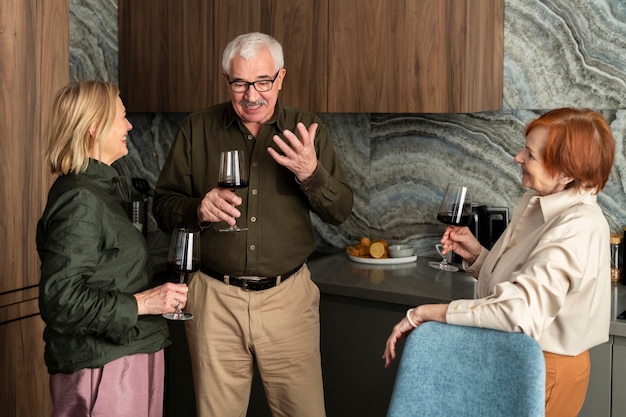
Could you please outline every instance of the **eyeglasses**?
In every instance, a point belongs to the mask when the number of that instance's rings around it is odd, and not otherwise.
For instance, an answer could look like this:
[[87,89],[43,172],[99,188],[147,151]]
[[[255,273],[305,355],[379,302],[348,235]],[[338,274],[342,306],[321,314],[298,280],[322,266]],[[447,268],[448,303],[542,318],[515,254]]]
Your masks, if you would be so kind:
[[280,72],[280,69],[276,74],[273,79],[269,80],[260,80],[252,82],[245,81],[241,80],[236,80],[232,81],[226,76],[230,87],[233,92],[238,93],[243,93],[247,92],[250,86],[254,86],[257,92],[266,92],[272,90],[273,84],[277,78]]

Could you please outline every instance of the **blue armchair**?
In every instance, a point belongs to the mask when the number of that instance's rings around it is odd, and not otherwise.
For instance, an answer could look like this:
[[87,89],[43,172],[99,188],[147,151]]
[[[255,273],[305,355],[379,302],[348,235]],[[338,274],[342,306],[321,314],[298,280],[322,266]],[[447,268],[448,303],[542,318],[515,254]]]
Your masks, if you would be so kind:
[[453,325],[427,321],[411,332],[406,341],[400,361],[387,417],[456,417],[460,416],[477,417],[539,417],[545,415],[545,364],[542,351],[538,343],[530,337],[521,333],[509,333],[488,329]]

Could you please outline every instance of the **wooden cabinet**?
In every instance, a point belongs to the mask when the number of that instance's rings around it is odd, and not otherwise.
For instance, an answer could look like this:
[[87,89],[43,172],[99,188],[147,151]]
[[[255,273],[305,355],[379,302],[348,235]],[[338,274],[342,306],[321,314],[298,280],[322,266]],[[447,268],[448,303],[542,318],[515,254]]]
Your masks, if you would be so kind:
[[45,416],[51,413],[47,371],[43,359],[44,342],[42,336],[43,326],[38,307],[39,260],[35,245],[36,223],[43,210],[52,180],[48,167],[42,162],[42,152],[45,146],[44,135],[54,94],[69,80],[69,0],[1,0],[0,5],[0,106],[0,164],[2,171],[0,178],[0,205],[2,216],[0,231],[3,260],[0,267],[0,397],[1,416]]
[[410,0],[390,2],[386,0],[190,0],[119,0],[119,20],[120,86],[128,111],[151,112],[193,111],[228,99],[226,85],[221,73],[221,55],[226,43],[239,34],[252,31],[261,31],[272,35],[283,44],[287,73],[280,100],[284,103],[318,112],[472,112],[501,109],[502,105],[504,0]]
[[375,0],[338,0],[330,2],[329,82],[328,111],[367,112],[471,112],[500,109],[502,105],[503,71],[503,32],[504,6],[501,0],[411,0],[401,1]]
[[214,0],[215,23],[213,32],[216,64],[211,77],[218,82],[210,104],[226,101],[229,97],[226,82],[221,76],[221,63],[223,50],[230,41],[242,33],[258,31],[269,34],[281,43],[284,53],[286,74],[279,100],[283,103],[304,109],[327,109],[327,92],[325,86],[327,82],[327,49],[328,35],[327,31],[328,5],[326,1],[312,0]]
[[228,91],[221,67],[222,53],[228,42],[241,33],[256,31],[272,34],[283,45],[287,72],[280,101],[308,109],[326,108],[326,89],[311,87],[326,85],[326,30],[319,30],[327,24],[327,5],[316,0],[282,1],[252,0],[119,0],[119,74],[122,97],[129,112],[181,112],[198,110],[216,103],[228,100]]
[[213,35],[212,0],[120,0],[118,16],[119,24],[119,79],[121,95],[128,111],[150,112],[156,111],[180,112],[198,109],[207,103],[211,96],[214,78],[218,73],[213,54]]

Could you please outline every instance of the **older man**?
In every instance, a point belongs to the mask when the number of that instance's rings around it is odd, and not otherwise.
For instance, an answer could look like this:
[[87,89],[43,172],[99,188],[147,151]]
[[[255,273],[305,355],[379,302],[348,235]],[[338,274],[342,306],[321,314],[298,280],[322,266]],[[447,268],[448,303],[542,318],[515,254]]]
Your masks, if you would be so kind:
[[[316,240],[310,217],[310,210],[327,223],[340,224],[351,214],[353,196],[326,129],[315,114],[280,105],[278,98],[286,72],[281,45],[267,34],[252,33],[238,36],[225,47],[222,64],[223,75],[229,87],[230,101],[188,116],[175,139],[156,187],[154,213],[162,229],[168,231],[179,224],[202,228],[202,269],[191,280],[187,309],[196,316],[185,324],[193,367],[198,416],[246,416],[255,362],[262,378],[270,408],[275,416],[325,416],[319,345],[319,288],[311,281],[306,259],[315,248]],[[243,150],[249,167],[249,187],[235,191],[217,187],[220,152],[233,149]],[[236,224],[248,229],[240,232],[220,232],[226,225]]]

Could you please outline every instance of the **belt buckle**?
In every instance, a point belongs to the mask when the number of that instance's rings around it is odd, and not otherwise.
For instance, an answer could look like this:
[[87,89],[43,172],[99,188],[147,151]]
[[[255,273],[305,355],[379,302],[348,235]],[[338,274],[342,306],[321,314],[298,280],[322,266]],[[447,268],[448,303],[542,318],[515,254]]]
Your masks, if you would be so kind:
[[254,281],[242,279],[240,288],[245,291],[251,291],[249,287],[249,283]]
[[255,283],[259,281],[259,277],[253,276],[242,276],[238,278],[242,281],[241,282],[240,288],[245,291],[251,291],[251,286]]

